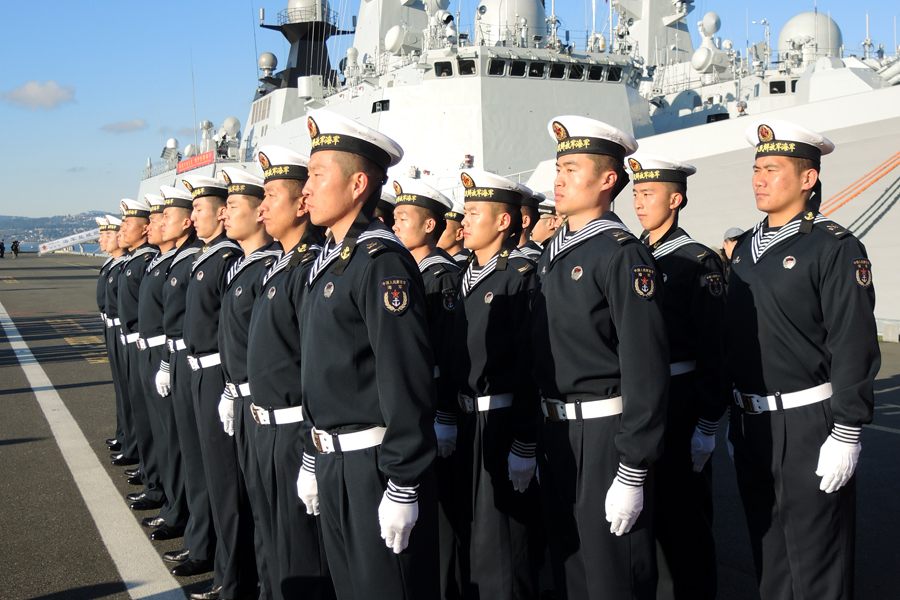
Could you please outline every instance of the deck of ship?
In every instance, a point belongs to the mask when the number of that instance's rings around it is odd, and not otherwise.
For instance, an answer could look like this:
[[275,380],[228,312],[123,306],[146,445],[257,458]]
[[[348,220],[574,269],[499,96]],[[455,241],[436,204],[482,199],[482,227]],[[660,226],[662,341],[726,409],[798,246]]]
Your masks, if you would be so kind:
[[[103,440],[113,434],[115,423],[114,397],[94,295],[100,259],[68,255],[24,256],[0,260],[0,393],[4,413],[0,423],[0,566],[0,597],[11,600],[84,600],[142,598],[182,600],[184,591],[196,591],[210,584],[211,574],[184,581],[169,576],[157,554],[180,548],[181,540],[152,544],[139,519],[154,513],[131,513],[122,496],[137,489],[126,484],[121,468],[111,466]],[[863,429],[863,453],[858,472],[857,598],[894,598],[900,588],[900,546],[896,543],[900,527],[900,472],[894,462],[900,443],[900,344],[882,344],[883,363],[876,385],[876,414],[874,424]],[[719,598],[732,600],[757,599],[752,560],[732,466],[724,450],[724,426],[719,430],[718,451],[714,457],[716,518],[715,529],[720,573]]]

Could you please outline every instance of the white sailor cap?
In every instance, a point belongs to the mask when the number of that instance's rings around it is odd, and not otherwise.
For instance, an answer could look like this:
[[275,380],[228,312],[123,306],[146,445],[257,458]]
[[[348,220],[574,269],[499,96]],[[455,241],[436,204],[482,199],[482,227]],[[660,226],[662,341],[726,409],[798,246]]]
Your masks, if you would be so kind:
[[223,198],[227,198],[227,185],[223,180],[199,175],[182,177],[182,183],[191,195],[192,200],[204,196],[213,196]]
[[686,184],[688,176],[695,174],[697,170],[694,166],[657,155],[647,154],[639,154],[628,159],[628,165],[632,171],[634,183],[661,182],[674,182]]
[[547,197],[543,194],[538,193],[537,196],[540,197],[540,201],[538,205],[538,213],[541,215],[556,215],[556,207],[555,200]]
[[111,215],[106,215],[107,227],[107,231],[119,231],[122,220],[118,218]]
[[160,186],[160,195],[164,198],[164,207],[176,207],[188,209],[192,209],[192,202],[191,195],[184,190],[170,186]]
[[603,122],[580,116],[569,115],[555,117],[548,124],[548,130],[550,134],[557,142],[557,157],[568,154],[579,153],[607,155],[622,161],[638,149],[638,142],[629,134],[613,126]]
[[[521,207],[523,195],[523,186],[505,177],[485,171],[473,169],[465,169],[460,175],[465,191],[465,201],[489,201],[505,203]],[[531,193],[529,189],[529,197]]]
[[94,219],[100,228],[102,231],[104,227],[108,225],[108,220],[104,217],[94,217]]
[[150,207],[146,202],[126,198],[121,200],[120,205],[120,211],[123,218],[131,217],[148,218],[150,214]]
[[165,207],[165,199],[161,196],[153,194],[145,194],[144,197],[145,200],[150,207],[150,214],[157,214],[162,213]]
[[309,157],[298,152],[280,146],[268,145],[261,148],[258,153],[258,159],[263,172],[264,182],[280,179],[291,179],[303,181],[308,179],[308,167]]
[[806,128],[787,121],[775,120],[758,121],[745,131],[745,139],[752,145],[756,147],[756,158],[775,155],[809,159],[819,163],[822,156],[831,153],[835,147],[832,142],[820,134]]
[[451,210],[444,214],[446,220],[451,221],[461,222],[464,217],[464,203],[458,200],[454,199],[451,202]]
[[396,205],[415,205],[432,211],[442,217],[453,208],[449,198],[434,188],[418,180],[406,178],[396,178],[393,183],[393,188],[396,194]]
[[235,194],[251,196],[262,199],[265,195],[263,178],[257,176],[243,169],[236,167],[222,167],[219,172],[227,185],[227,193],[230,195]]
[[399,163],[403,156],[403,150],[399,144],[387,136],[356,121],[323,109],[314,112],[306,119],[311,143],[311,154],[323,150],[336,150],[355,154],[369,158],[385,170]]

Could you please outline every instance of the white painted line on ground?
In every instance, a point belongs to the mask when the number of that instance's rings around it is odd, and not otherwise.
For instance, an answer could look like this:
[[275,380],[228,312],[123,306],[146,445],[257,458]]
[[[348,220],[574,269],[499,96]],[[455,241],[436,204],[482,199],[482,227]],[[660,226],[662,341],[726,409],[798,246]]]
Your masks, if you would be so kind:
[[132,599],[173,600],[186,600],[181,586],[170,573],[133,516],[85,438],[81,430],[43,370],[22,338],[5,308],[0,302],[0,323],[40,406],[91,515]]
[[900,434],[900,429],[893,428],[877,425],[871,424],[867,424],[862,426],[866,428],[897,434]]

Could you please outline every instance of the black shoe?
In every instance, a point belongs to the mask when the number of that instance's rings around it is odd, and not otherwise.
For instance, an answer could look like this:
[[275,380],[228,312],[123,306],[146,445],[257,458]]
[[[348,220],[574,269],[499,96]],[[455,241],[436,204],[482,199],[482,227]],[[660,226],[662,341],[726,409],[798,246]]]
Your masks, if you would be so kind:
[[125,469],[123,474],[127,477],[131,477],[140,475],[140,470],[139,468],[136,468],[132,469]]
[[146,497],[146,491],[142,491],[140,492],[130,493],[125,496],[126,501],[130,503],[136,502],[142,500]]
[[125,457],[120,453],[111,455],[111,463],[115,466],[132,466],[138,464],[138,459],[131,458]]
[[153,510],[157,510],[163,506],[164,502],[160,501],[155,501],[145,498],[131,504],[130,507],[131,509],[136,511]]
[[109,451],[114,452],[119,452],[122,448],[122,446],[120,442],[116,441],[116,442],[111,444],[107,444],[107,447]]
[[163,524],[163,525],[151,533],[150,538],[155,541],[161,541],[182,538],[184,534],[185,527],[173,527]]
[[221,585],[214,584],[200,592],[191,593],[189,597],[193,600],[218,600],[222,589]]
[[109,445],[107,446],[120,442],[116,439],[118,438],[107,438],[105,441],[106,445]]
[[172,551],[166,552],[162,554],[163,561],[174,563],[181,563],[185,561],[189,558],[189,549],[180,549],[182,550]]
[[153,529],[165,526],[165,522],[163,518],[157,515],[153,517],[146,517],[142,519],[141,524],[144,527]]
[[212,572],[214,568],[213,560],[202,560],[188,559],[175,567],[170,571],[172,575],[183,577],[189,577],[201,574]]
[[127,483],[131,485],[140,486],[144,484],[139,476],[132,476],[127,479],[126,482]]

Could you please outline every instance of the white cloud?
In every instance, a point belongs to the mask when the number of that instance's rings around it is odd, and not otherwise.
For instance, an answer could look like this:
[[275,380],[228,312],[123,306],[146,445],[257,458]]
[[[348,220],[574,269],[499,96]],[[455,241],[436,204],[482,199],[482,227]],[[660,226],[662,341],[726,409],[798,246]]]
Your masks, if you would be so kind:
[[0,96],[10,104],[27,108],[34,110],[39,108],[46,109],[52,109],[64,103],[74,103],[74,86],[63,87],[51,80],[44,83],[36,81],[31,81],[4,93]]
[[101,126],[101,130],[113,133],[123,133],[137,131],[145,129],[147,127],[147,123],[144,119],[136,118],[129,121],[125,121],[108,124]]

